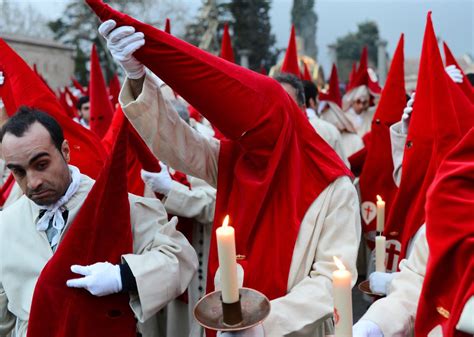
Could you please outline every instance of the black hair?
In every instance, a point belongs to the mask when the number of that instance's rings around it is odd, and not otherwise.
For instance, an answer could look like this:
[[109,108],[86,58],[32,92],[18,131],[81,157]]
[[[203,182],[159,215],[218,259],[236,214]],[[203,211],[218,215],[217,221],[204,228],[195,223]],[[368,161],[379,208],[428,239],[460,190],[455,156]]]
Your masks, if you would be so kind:
[[46,113],[34,108],[30,108],[22,105],[18,110],[2,127],[0,133],[0,144],[3,140],[3,137],[8,133],[15,135],[17,137],[22,137],[27,130],[36,122],[37,122],[44,126],[49,133],[56,148],[61,152],[61,148],[64,141],[64,137],[62,129],[58,122],[52,117]]
[[310,106],[309,102],[311,98],[316,102],[317,101],[317,97],[319,93],[316,85],[312,81],[308,81],[304,80],[303,82],[304,90],[306,105],[307,107],[311,107]]
[[472,87],[473,85],[474,87],[474,73],[467,73],[466,76],[468,79]]
[[76,108],[79,110],[81,110],[83,104],[88,103],[90,100],[89,96],[83,96],[79,98],[76,104]]
[[297,102],[297,104],[301,106],[305,104],[305,93],[302,81],[296,76],[292,74],[288,73],[280,73],[273,78],[280,83],[284,83],[288,84],[294,88],[296,92]]

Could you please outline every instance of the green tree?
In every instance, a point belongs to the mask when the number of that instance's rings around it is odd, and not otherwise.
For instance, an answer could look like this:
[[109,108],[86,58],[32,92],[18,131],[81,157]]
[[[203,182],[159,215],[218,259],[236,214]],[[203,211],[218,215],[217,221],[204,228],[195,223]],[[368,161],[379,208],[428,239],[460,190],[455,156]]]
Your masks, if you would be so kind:
[[[73,0],[66,7],[61,17],[55,21],[49,22],[49,26],[54,33],[56,39],[64,43],[75,47],[75,76],[83,85],[87,85],[89,76],[87,68],[92,43],[96,44],[102,66],[105,71],[106,80],[109,80],[115,71],[121,71],[112,58],[105,45],[105,40],[99,36],[97,29],[100,22],[83,0]],[[181,0],[161,0],[157,4],[155,0],[112,0],[107,1],[111,6],[140,20],[162,29],[166,18],[169,17],[173,23],[181,23],[186,20],[186,11],[184,4]]]
[[379,32],[377,24],[371,21],[367,21],[362,23],[358,24],[358,31],[355,33],[349,33],[346,35],[337,39],[335,46],[337,54],[339,75],[343,80],[347,81],[353,62],[359,61],[361,52],[364,46],[368,46],[368,52],[369,64],[377,65],[377,42],[379,39]]
[[292,9],[291,14],[292,18],[292,22],[294,25],[296,30],[296,34],[302,38],[304,46],[304,54],[313,58],[315,60],[317,55],[316,38],[317,20],[317,16],[314,10],[315,0],[294,0]]
[[271,0],[232,0],[228,5],[228,7],[233,19],[232,26],[234,32],[233,36],[234,50],[238,51],[247,50],[249,53],[249,63],[250,69],[258,71],[263,64],[267,69],[276,62],[277,51],[274,47],[275,41],[275,37],[271,32],[271,27],[269,13],[271,6]]

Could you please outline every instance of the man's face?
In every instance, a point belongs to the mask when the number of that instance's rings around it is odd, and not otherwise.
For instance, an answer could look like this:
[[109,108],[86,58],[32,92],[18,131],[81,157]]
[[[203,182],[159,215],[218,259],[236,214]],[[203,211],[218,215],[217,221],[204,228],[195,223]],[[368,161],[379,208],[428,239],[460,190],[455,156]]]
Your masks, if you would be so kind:
[[362,114],[361,113],[369,108],[369,99],[365,97],[360,97],[353,101],[352,106],[353,110],[358,114]]
[[6,133],[3,138],[2,147],[3,156],[7,166],[13,174],[16,181],[25,195],[34,202],[39,205],[49,205],[53,204],[63,196],[71,181],[71,177],[67,163],[69,160],[69,147],[66,139],[63,143],[60,151],[54,146],[53,141],[48,131],[42,124],[35,122],[20,138],[10,133]]
[[87,103],[82,104],[81,108],[79,112],[83,119],[88,123],[90,122],[90,102],[85,102]]

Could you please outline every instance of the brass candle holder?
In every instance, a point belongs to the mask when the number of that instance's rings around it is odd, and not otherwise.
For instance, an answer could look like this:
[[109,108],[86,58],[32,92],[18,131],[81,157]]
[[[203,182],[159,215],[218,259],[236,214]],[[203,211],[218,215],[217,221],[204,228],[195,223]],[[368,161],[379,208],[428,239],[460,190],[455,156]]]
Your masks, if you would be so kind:
[[270,302],[266,296],[255,290],[248,288],[239,288],[239,301],[234,303],[228,304],[222,302],[221,291],[216,291],[208,294],[199,300],[194,309],[194,316],[200,325],[208,329],[222,331],[237,331],[250,328],[262,322],[267,317],[270,312]]

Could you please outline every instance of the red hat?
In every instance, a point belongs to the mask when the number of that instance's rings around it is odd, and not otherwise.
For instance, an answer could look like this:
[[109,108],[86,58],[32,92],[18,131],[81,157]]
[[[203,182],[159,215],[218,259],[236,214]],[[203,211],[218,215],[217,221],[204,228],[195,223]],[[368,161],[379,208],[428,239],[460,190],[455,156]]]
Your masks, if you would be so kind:
[[109,90],[108,90],[111,97],[111,101],[113,109],[117,105],[120,91],[121,89],[121,85],[117,74],[115,73],[111,79],[109,83]]
[[461,128],[458,123],[462,111],[456,111],[450,90],[450,81],[444,69],[438,47],[431,19],[431,11],[428,15],[422,50],[415,100],[402,163],[403,171],[400,186],[388,218],[385,232],[389,239],[397,240],[400,244],[400,259],[405,256],[407,244],[425,220],[424,206],[426,199],[426,192],[442,159],[446,154],[462,136]]
[[446,42],[443,42],[444,51],[445,55],[446,62],[446,66],[453,65],[454,65],[459,69],[461,73],[463,78],[463,82],[462,83],[458,83],[458,85],[466,95],[469,98],[470,102],[474,104],[474,89],[469,80],[457,62],[451,51],[447,45]]
[[352,66],[351,71],[349,74],[349,77],[348,82],[346,88],[346,92],[353,88],[353,82],[355,78],[357,70],[356,69],[356,62],[353,62]]
[[169,34],[171,34],[171,28],[170,19],[168,18],[166,18],[165,25],[165,29],[164,31]]
[[120,264],[122,255],[133,252],[133,241],[130,220],[130,208],[127,190],[126,159],[128,123],[124,120],[113,149],[104,167],[76,217],[65,234],[55,253],[41,272],[34,291],[28,327],[27,337],[66,337],[103,336],[126,337],[136,336],[136,321],[129,304],[129,294],[121,293],[100,297],[93,296],[83,289],[68,288],[65,282],[78,276],[70,271],[71,264],[89,265],[102,261],[107,261],[113,264]]
[[329,90],[325,93],[323,92],[319,93],[318,97],[320,101],[329,101],[333,102],[339,106],[341,109],[342,107],[342,98],[339,87],[339,83],[337,69],[336,65],[333,62],[329,83]]
[[[404,76],[404,57],[403,53],[404,45],[404,36],[402,34],[394,54],[391,66],[388,75],[386,84],[384,88],[372,122],[371,132],[369,134],[370,139],[364,164],[360,178],[361,206],[362,219],[364,223],[363,227],[364,233],[374,232],[376,229],[376,210],[375,203],[377,195],[380,195],[386,203],[386,215],[390,211],[397,188],[392,178],[393,168],[393,164],[391,152],[390,130],[389,129],[391,125],[400,120],[403,110],[406,105],[406,100]],[[368,241],[369,246],[373,249],[373,241]]]
[[88,94],[88,90],[81,85],[77,80],[76,78],[72,77],[71,76],[71,80],[72,82],[74,87],[80,91],[83,96],[87,96]]
[[304,72],[302,76],[301,77],[303,80],[308,81],[312,81],[312,77],[308,68],[307,64],[304,62],[303,61],[304,67]]
[[67,95],[66,91],[63,91],[59,90],[59,95],[58,99],[60,103],[67,115],[71,118],[77,117],[76,108],[75,106],[71,106],[68,101]]
[[0,39],[0,48],[2,52],[0,56],[0,66],[3,70],[5,78],[5,83],[0,88],[0,94],[5,103],[6,110],[10,116],[14,114],[20,106],[24,105],[38,109],[47,113],[57,120],[63,129],[64,137],[68,140],[71,153],[71,164],[77,166],[85,174],[93,178],[97,177],[103,165],[106,156],[98,138],[92,133],[68,117],[64,110],[55,96],[34,73],[31,69],[4,41]]
[[426,273],[416,315],[415,336],[425,337],[436,325],[441,325],[443,329],[443,336],[450,337],[469,336],[456,330],[456,326],[466,303],[474,294],[474,261],[473,256],[474,246],[474,129],[473,127],[454,149],[449,153],[441,164],[427,195],[426,210],[426,232],[429,248],[429,256]]
[[228,26],[227,22],[224,26],[224,30],[222,38],[221,46],[221,50],[220,57],[230,62],[235,63],[234,53],[233,52],[230,35],[228,30]]
[[353,78],[350,80],[350,84],[347,89],[347,92],[359,86],[364,85],[368,87],[369,91],[373,94],[381,94],[381,89],[378,83],[372,80],[369,75],[368,70],[368,50],[366,45],[363,49],[361,54],[359,66],[356,73],[355,73]]
[[[67,99],[69,99],[71,102],[72,106],[76,109],[78,100],[76,96],[73,94],[67,86],[64,87],[64,88]],[[77,115],[77,112],[75,112],[75,115]]]
[[95,45],[93,45],[91,53],[90,84],[89,88],[90,96],[90,129],[94,132],[101,138],[105,135],[111,123],[114,111],[109,97],[108,92],[102,72],[99,59]]
[[[181,95],[184,99],[196,108],[228,138],[220,142],[217,185],[217,195],[214,228],[221,225],[224,215],[228,214],[235,229],[237,254],[244,256],[245,274],[244,285],[261,291],[271,299],[287,294],[288,277],[293,251],[301,222],[307,210],[321,192],[338,177],[350,174],[338,156],[314,130],[303,113],[275,80],[216,57],[172,36],[114,10],[100,0],[87,0],[89,4],[102,20],[114,19],[119,26],[130,25],[145,35],[146,44],[133,55]],[[213,279],[218,266],[216,241],[214,235],[211,240],[208,273],[208,291],[213,289]],[[285,219],[284,223],[276,219]]]
[[299,78],[301,78],[297,52],[296,40],[295,35],[295,28],[292,24],[291,32],[285,56],[281,69],[281,73],[289,73],[293,74]]

